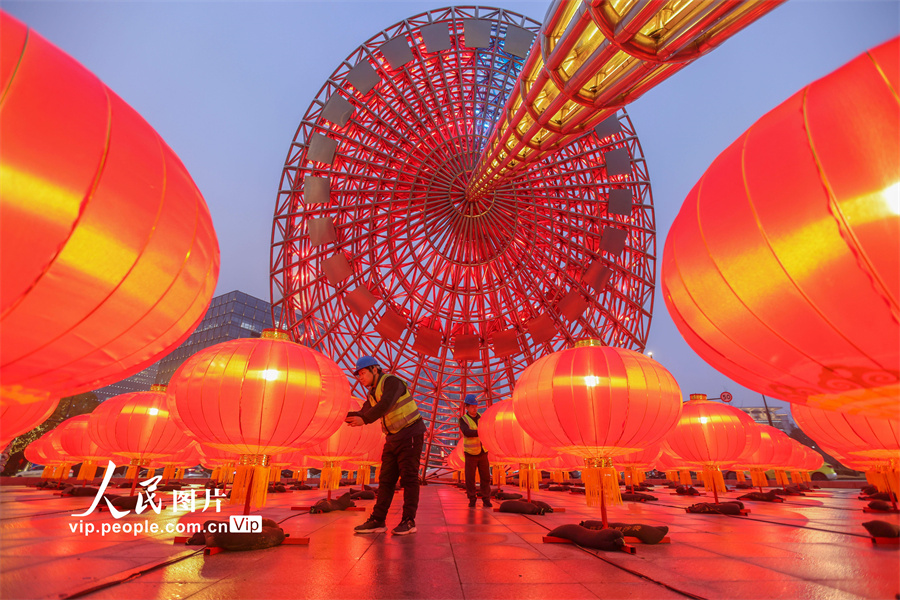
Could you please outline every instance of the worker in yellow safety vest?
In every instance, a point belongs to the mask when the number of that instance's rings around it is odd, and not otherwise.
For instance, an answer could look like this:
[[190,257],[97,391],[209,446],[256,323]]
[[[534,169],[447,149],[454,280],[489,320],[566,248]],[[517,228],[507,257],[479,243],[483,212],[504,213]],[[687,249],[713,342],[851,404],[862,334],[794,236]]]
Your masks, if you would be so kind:
[[348,412],[345,422],[350,426],[360,426],[380,421],[386,437],[382,453],[382,462],[375,505],[369,518],[365,523],[354,528],[356,533],[376,533],[386,531],[385,521],[399,479],[403,489],[404,505],[400,524],[391,531],[396,535],[405,535],[417,532],[415,521],[419,497],[419,484],[418,473],[426,428],[408,385],[397,376],[383,371],[377,361],[372,356],[363,356],[358,360],[353,374],[366,391],[368,400],[359,411]]
[[476,507],[476,497],[475,474],[477,469],[480,480],[480,490],[484,507],[492,507],[488,453],[484,448],[478,436],[478,427],[480,416],[477,411],[478,403],[475,394],[467,394],[464,400],[465,412],[459,420],[460,431],[464,437],[465,475],[466,489],[470,508]]

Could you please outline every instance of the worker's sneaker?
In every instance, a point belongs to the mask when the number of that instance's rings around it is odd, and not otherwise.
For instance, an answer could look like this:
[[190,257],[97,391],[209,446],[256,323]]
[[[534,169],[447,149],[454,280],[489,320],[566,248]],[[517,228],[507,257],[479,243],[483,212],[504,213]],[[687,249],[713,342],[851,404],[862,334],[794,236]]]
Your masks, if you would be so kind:
[[491,499],[484,499],[483,504],[484,507],[488,508],[493,507],[493,505],[490,500]]
[[399,525],[392,530],[392,533],[396,535],[406,535],[414,533],[417,531],[415,523],[413,519],[402,520]]
[[469,502],[469,507],[471,508],[475,508],[476,506],[476,499],[470,499]]
[[370,518],[364,523],[354,528],[355,533],[365,534],[372,533],[386,532],[386,526],[384,521],[380,521],[372,518]]

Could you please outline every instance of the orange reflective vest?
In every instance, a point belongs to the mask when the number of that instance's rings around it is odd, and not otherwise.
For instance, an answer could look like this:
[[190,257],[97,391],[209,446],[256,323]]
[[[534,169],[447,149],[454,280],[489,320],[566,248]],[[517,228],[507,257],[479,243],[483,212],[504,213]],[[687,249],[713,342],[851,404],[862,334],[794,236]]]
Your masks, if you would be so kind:
[[[420,419],[416,404],[409,390],[409,386],[399,378],[396,378],[403,383],[406,392],[395,401],[382,418],[382,429],[387,434],[396,433]],[[390,374],[383,374],[375,387],[374,396],[371,392],[367,396],[368,401],[373,408],[382,398],[384,385],[388,377],[397,377]]]

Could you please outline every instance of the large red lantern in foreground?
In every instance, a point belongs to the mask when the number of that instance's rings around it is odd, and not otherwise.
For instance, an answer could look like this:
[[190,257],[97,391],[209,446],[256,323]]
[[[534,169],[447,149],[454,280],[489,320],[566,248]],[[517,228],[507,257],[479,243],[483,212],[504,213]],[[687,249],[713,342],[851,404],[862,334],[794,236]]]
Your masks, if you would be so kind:
[[4,448],[16,437],[31,430],[45,421],[55,410],[58,404],[58,398],[44,397],[31,402],[22,402],[15,400],[8,400],[0,399],[0,448]]
[[0,402],[3,408],[55,399],[106,385],[139,371],[182,342],[202,318],[214,291],[219,269],[219,251],[209,211],[196,185],[174,152],[138,114],[83,66],[9,15],[0,12],[0,98],[0,137],[3,141],[0,169],[0,363],[3,374]]
[[[526,432],[518,420],[511,401],[503,401],[492,405],[485,410],[479,422],[479,437],[489,454],[511,460],[519,463],[519,487],[527,490],[530,498],[530,491],[538,489],[541,476],[540,469],[535,470],[534,466],[558,455],[557,451],[541,443]],[[458,447],[462,446],[463,438],[461,438]]]
[[760,445],[760,435],[756,425],[750,416],[735,407],[707,400],[706,394],[691,394],[688,402],[683,405],[682,412],[677,424],[665,439],[664,445],[672,452],[683,459],[701,466],[704,483],[707,489],[712,489],[716,498],[718,493],[724,493],[726,489],[720,468],[734,462],[745,452],[753,452]]
[[763,117],[718,157],[688,196],[667,237],[661,270],[665,303],[682,336],[696,352],[719,371],[749,388],[795,403],[896,419],[900,389],[900,148],[900,116],[896,95],[900,85],[900,39],[894,38],[803,89]]
[[290,341],[284,332],[267,328],[259,339],[235,339],[206,348],[191,356],[173,375],[168,388],[168,405],[175,420],[201,443],[241,455],[235,476],[231,503],[245,503],[245,510],[264,505],[269,481],[268,456],[319,442],[329,437],[341,426],[350,405],[350,387],[346,376],[333,361],[316,351]]
[[[575,348],[560,351],[539,359],[523,371],[516,385],[512,399],[515,414],[523,429],[537,441],[560,452],[575,454],[586,460],[582,475],[585,482],[588,506],[606,502],[620,503],[618,476],[611,462],[611,457],[645,448],[660,441],[677,422],[681,409],[681,392],[674,378],[660,363],[632,350],[597,345],[590,340],[577,343]],[[601,488],[606,499],[601,501]]]

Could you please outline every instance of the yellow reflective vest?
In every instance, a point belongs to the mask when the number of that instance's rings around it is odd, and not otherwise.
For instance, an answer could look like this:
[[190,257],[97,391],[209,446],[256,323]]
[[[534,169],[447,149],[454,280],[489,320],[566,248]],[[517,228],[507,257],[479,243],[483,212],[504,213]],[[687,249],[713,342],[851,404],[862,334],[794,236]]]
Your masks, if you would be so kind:
[[[483,448],[479,437],[464,437],[464,452],[471,455],[477,455],[482,452]],[[462,416],[470,429],[477,431],[478,426],[476,421],[466,413]]]
[[[387,434],[394,434],[420,419],[416,404],[409,390],[409,386],[402,380],[397,378],[405,387],[406,392],[395,401],[382,418],[382,429]],[[375,387],[374,394],[368,393],[367,398],[370,405],[374,407],[382,399],[384,385],[388,377],[397,377],[390,374],[383,374]]]

